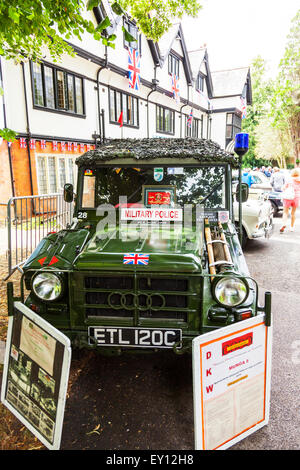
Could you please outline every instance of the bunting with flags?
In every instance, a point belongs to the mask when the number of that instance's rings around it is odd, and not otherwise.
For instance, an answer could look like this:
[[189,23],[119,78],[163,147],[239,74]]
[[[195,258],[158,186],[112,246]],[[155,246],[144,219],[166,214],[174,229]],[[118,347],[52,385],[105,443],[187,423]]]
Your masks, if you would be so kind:
[[34,139],[30,139],[29,145],[30,149],[35,149],[36,147],[36,140]]
[[23,149],[27,148],[27,145],[26,138],[20,138],[20,141],[19,142],[20,148],[24,148]]
[[177,103],[180,101],[179,81],[178,77],[173,72],[172,77],[172,87],[173,97]]
[[138,50],[135,50],[131,48],[128,48],[128,70],[129,88],[131,88],[137,91],[141,90],[140,89],[140,55]]
[[[59,151],[63,152],[65,151],[72,152],[76,152],[80,149],[80,152],[84,152],[86,147],[86,151],[95,149],[95,145],[89,143],[85,143],[81,142],[81,143],[69,141],[60,141],[54,140],[50,142],[52,146],[52,151]],[[23,149],[29,148],[32,150],[36,150],[37,146],[37,142],[40,142],[40,149],[45,150],[47,147],[47,141],[44,139],[34,139],[32,138],[28,139],[25,137],[19,137],[19,147]],[[121,111],[118,121],[121,128],[123,125],[123,112]],[[12,147],[13,142],[7,141],[9,147]]]

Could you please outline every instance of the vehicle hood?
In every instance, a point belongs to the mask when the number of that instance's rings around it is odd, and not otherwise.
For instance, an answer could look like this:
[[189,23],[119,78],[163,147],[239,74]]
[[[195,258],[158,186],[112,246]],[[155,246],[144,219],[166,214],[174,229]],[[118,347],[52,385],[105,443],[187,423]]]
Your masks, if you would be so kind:
[[202,233],[196,233],[191,231],[180,229],[172,229],[168,230],[161,226],[156,228],[144,229],[139,232],[136,230],[123,230],[119,228],[109,233],[103,239],[103,234],[99,233],[95,233],[91,240],[87,244],[74,262],[74,268],[77,270],[113,270],[164,271],[197,272],[202,271],[202,259],[201,252],[203,245]]

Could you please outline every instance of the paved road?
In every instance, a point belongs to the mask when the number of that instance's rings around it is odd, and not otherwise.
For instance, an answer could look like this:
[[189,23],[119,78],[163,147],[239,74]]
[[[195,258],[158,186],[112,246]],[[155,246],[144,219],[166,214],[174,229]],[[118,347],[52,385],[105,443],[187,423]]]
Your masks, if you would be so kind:
[[[194,448],[193,417],[192,368],[189,356],[176,357],[172,354],[165,354],[108,358],[89,353],[72,362],[72,373],[76,375],[70,396],[67,401],[61,449],[125,449],[190,450]],[[300,448],[299,428],[300,343],[300,219],[297,226],[298,232],[279,234],[281,219],[276,217],[274,234],[270,240],[250,241],[245,253],[251,274],[257,280],[262,293],[266,290],[271,290],[273,297],[273,352],[270,421],[268,425],[237,444],[232,449],[256,450],[277,449],[295,450]]]

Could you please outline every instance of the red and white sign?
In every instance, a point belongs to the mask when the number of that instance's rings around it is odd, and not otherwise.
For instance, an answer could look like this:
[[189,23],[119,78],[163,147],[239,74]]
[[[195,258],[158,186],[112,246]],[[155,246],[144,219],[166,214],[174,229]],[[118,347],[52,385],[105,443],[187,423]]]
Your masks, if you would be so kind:
[[193,373],[194,395],[195,439],[195,449],[200,450],[206,450],[225,449],[235,444],[268,423],[269,415],[272,328],[265,325],[263,314],[205,334],[193,339]]
[[127,220],[148,221],[182,221],[182,208],[174,209],[162,209],[156,208],[158,209],[146,208],[121,208],[121,221]]

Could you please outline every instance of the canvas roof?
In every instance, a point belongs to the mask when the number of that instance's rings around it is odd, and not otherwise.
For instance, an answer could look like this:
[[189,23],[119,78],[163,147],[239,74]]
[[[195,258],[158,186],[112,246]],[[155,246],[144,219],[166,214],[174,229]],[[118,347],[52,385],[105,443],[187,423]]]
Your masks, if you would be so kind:
[[143,161],[148,160],[157,159],[161,162],[162,159],[169,158],[181,160],[186,158],[193,159],[203,162],[227,162],[232,164],[236,164],[236,158],[222,149],[219,144],[207,139],[183,138],[143,138],[141,139],[109,139],[94,150],[89,151],[80,156],[76,160],[76,164],[80,166],[85,166],[92,167],[105,161],[117,159],[131,159]]

